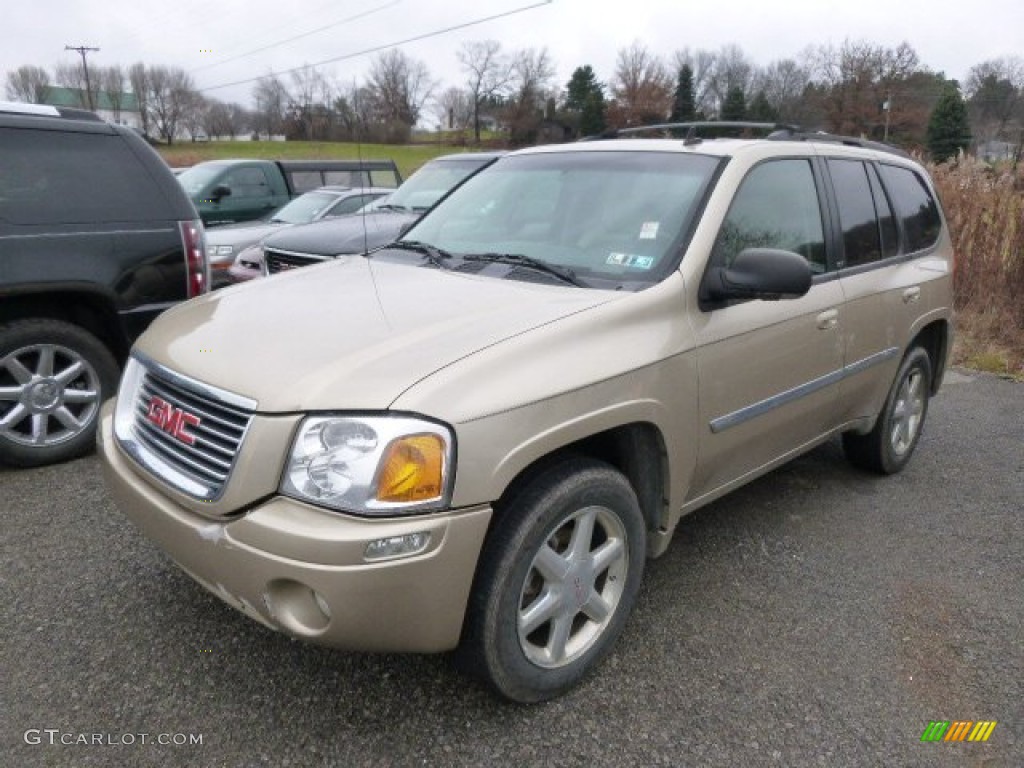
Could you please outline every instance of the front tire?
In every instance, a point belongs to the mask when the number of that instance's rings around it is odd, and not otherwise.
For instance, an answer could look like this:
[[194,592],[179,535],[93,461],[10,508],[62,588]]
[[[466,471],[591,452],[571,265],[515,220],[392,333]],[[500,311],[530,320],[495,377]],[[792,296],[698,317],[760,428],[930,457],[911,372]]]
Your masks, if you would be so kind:
[[646,529],[636,496],[626,477],[606,463],[580,458],[566,460],[545,470],[501,505],[497,522],[486,543],[470,603],[459,659],[463,666],[489,683],[502,696],[521,703],[542,701],[566,692],[604,659],[623,630],[638,594],[646,553]]
[[909,461],[919,440],[927,412],[932,379],[932,370],[930,358],[925,350],[915,346],[908,352],[900,366],[882,412],[871,432],[864,435],[843,433],[843,449],[849,461],[858,467],[883,474],[893,474],[902,470]]
[[100,405],[117,390],[118,368],[112,355],[95,336],[72,324],[52,319],[27,319],[0,325],[0,462],[23,467],[38,466],[66,460],[82,455],[93,449]]

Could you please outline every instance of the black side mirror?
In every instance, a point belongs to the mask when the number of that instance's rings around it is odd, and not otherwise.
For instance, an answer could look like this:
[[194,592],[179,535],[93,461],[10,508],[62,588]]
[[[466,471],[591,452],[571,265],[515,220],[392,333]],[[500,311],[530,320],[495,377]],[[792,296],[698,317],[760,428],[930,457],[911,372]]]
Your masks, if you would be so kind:
[[231,195],[231,189],[225,185],[222,184],[215,186],[211,193],[211,200],[218,201],[222,198]]
[[812,273],[805,258],[791,251],[765,248],[748,248],[740,251],[729,268],[716,267],[709,270],[706,279],[707,294],[711,300],[748,299],[777,300],[787,298],[799,298],[807,293],[812,283]]

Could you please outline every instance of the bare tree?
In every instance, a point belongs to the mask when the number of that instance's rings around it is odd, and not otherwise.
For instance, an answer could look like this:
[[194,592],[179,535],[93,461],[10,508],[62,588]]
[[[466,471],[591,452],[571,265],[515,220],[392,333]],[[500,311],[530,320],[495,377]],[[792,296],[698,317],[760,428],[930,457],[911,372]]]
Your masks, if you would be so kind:
[[764,93],[768,102],[778,113],[778,119],[783,122],[796,123],[805,123],[809,113],[804,107],[804,94],[811,79],[808,69],[792,59],[782,59],[773,62],[756,72],[753,81],[753,89]]
[[367,85],[378,122],[384,126],[386,140],[398,143],[407,141],[425,103],[431,96],[436,85],[424,63],[412,59],[398,49],[391,49],[378,55],[371,64]]
[[[838,48],[830,45],[811,48],[804,54],[818,85],[823,88],[824,112],[828,129],[839,133],[876,134],[881,123],[895,123],[902,128],[920,122],[922,109],[926,114],[931,106],[921,101],[920,82],[911,84],[912,75],[924,72],[915,51],[906,43],[890,48],[861,41],[846,41]],[[932,101],[938,96],[928,93],[928,100]],[[922,119],[927,122],[927,113]]]
[[144,135],[148,137],[151,135],[151,127],[149,103],[149,92],[150,94],[148,71],[143,62],[137,62],[128,68],[128,78],[139,112],[140,127]]
[[512,63],[502,54],[500,43],[493,40],[465,42],[457,55],[460,66],[467,76],[466,86],[471,100],[475,143],[480,143],[480,128],[481,108],[486,103],[495,101],[504,95],[510,86],[513,74]]
[[972,67],[968,74],[965,85],[971,121],[976,135],[987,140],[1012,139],[1015,131],[1019,141],[1024,141],[1024,59],[1015,56],[987,60]]
[[100,93],[104,95],[115,123],[120,123],[122,114],[126,85],[126,76],[123,69],[119,64],[108,67],[99,68],[95,75],[97,80]]
[[449,87],[434,98],[432,111],[440,126],[449,130],[465,130],[473,124],[474,120],[473,100],[471,94],[464,90],[456,87]]
[[694,100],[697,111],[705,117],[715,114],[718,108],[718,93],[714,90],[717,54],[711,51],[700,49],[693,51],[687,48],[676,52],[674,56],[674,65],[677,72],[685,65],[689,66],[693,74],[694,92]]
[[47,99],[51,90],[49,75],[46,70],[40,67],[25,64],[7,75],[6,90],[7,99],[32,103],[44,103]]
[[289,103],[291,98],[286,87],[272,71],[266,76],[259,79],[253,89],[253,98],[255,102],[255,128],[257,132],[263,132],[269,135],[280,134],[283,129]]
[[555,73],[554,65],[546,48],[538,49],[519,50],[512,58],[512,72],[511,91],[505,112],[513,144],[531,143],[536,139],[537,130],[544,115],[547,100],[553,96],[551,91]]
[[644,46],[637,41],[628,48],[618,50],[616,69],[611,85],[613,100],[609,107],[609,123],[616,127],[664,121],[671,112],[673,95],[674,79],[660,58],[653,54]]
[[149,92],[148,100],[151,120],[161,137],[169,144],[173,142],[190,111],[195,108],[196,90],[191,77],[182,68],[163,67],[150,67],[148,72]]
[[[90,98],[86,83],[84,69],[81,63],[73,63],[61,62],[55,68],[55,78],[58,86],[68,89],[75,98],[77,107],[84,109],[90,109]],[[93,92],[91,103],[95,104],[98,100],[99,84],[97,79],[91,79],[89,85]]]

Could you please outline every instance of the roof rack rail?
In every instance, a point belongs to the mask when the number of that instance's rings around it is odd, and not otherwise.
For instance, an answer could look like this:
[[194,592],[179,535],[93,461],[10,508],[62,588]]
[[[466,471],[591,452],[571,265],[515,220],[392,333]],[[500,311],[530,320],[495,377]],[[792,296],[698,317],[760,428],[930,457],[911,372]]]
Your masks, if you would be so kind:
[[650,132],[660,131],[665,133],[685,130],[684,144],[698,144],[703,138],[697,134],[699,129],[725,130],[764,131],[771,135],[781,131],[794,131],[799,129],[793,126],[783,124],[746,121],[691,121],[686,122],[662,123],[618,129],[612,129],[596,136],[585,137],[579,140],[585,141],[617,138]]
[[103,122],[102,118],[95,113],[87,110],[68,107],[59,107],[23,102],[0,101],[0,112],[37,117],[65,117],[65,118]]
[[792,124],[742,121],[697,121],[693,122],[664,123],[607,130],[600,135],[584,137],[579,141],[589,141],[620,138],[648,132],[659,131],[665,133],[685,130],[684,145],[691,146],[699,143],[704,139],[697,133],[701,129],[725,129],[766,132],[764,139],[768,140],[829,142],[875,150],[909,158],[908,153],[894,146],[885,143],[859,138],[808,130]]

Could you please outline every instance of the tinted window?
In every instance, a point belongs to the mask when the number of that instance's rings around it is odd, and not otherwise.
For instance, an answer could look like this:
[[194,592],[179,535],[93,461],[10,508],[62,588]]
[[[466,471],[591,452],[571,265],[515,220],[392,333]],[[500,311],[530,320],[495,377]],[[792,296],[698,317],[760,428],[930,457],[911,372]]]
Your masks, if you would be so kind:
[[329,217],[333,217],[345,215],[355,212],[380,195],[355,195],[346,198],[334,205],[326,215]]
[[821,213],[810,161],[801,159],[765,162],[752,170],[741,184],[724,223],[715,247],[715,261],[729,266],[742,249],[753,247],[776,248],[798,253],[807,259],[816,274],[827,270]]
[[914,172],[905,168],[882,164],[880,172],[903,228],[906,252],[913,252],[930,247],[937,241],[941,228],[941,222],[936,202],[922,179]]
[[231,197],[235,199],[256,198],[269,196],[269,187],[263,169],[249,167],[251,168],[239,168],[231,171],[225,178],[223,183],[231,189]]
[[838,205],[840,222],[843,231],[844,255],[844,267],[852,267],[880,260],[882,256],[879,231],[874,202],[864,164],[859,161],[829,159],[828,164]]
[[0,129],[0,218],[19,224],[112,222],[139,221],[167,218],[168,203],[135,156],[118,135],[113,135]]
[[876,170],[872,165],[868,168],[872,194],[875,202],[876,214],[879,219],[883,258],[887,258],[896,255],[899,251],[899,244],[898,231],[894,215],[889,201],[880,183]]

